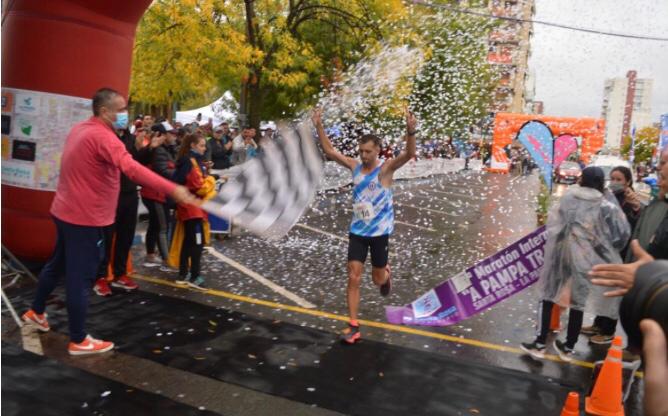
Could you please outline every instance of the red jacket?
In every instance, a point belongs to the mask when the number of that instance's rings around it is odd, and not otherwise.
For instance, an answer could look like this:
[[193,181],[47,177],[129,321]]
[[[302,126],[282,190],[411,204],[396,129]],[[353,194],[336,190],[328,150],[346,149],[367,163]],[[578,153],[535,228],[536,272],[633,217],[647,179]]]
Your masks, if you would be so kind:
[[76,124],[70,132],[66,140],[62,156],[60,174],[55,197],[50,211],[56,218],[72,224],[86,226],[107,226],[114,223],[120,188],[120,173],[124,174],[132,181],[143,186],[155,189],[163,193],[170,194],[177,188],[175,184],[161,177],[135,161],[111,128],[94,116],[86,121]]
[[[192,153],[183,157],[178,161],[175,176],[176,182],[186,186],[195,196],[204,185],[204,181],[206,169],[203,165],[203,157]],[[177,204],[177,220],[184,221],[194,219],[208,219],[207,213],[199,207],[192,205]]]

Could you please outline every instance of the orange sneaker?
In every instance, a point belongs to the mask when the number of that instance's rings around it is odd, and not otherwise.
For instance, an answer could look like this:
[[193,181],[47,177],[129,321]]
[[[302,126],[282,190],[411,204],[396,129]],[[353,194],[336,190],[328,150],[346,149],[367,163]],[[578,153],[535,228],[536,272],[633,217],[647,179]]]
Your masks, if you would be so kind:
[[114,347],[114,343],[106,341],[98,340],[93,338],[88,334],[85,339],[80,343],[70,342],[68,346],[68,351],[70,355],[86,355],[102,353],[112,350]]
[[359,325],[354,325],[349,323],[347,328],[344,329],[341,334],[341,340],[348,344],[353,344],[361,339],[361,334],[360,330]]
[[47,332],[51,329],[47,321],[47,313],[39,314],[35,313],[31,308],[22,316],[23,321],[28,324],[36,326],[41,332]]

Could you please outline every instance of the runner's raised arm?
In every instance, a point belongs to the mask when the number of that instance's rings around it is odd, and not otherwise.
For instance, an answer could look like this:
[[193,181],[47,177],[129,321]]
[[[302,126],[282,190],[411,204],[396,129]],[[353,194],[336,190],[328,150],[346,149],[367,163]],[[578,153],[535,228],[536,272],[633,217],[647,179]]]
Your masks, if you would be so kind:
[[396,157],[388,160],[383,166],[383,173],[393,173],[413,158],[416,156],[416,134],[417,120],[410,110],[406,109],[406,123],[407,129],[405,137],[406,143],[406,148]]
[[322,121],[322,110],[318,108],[313,111],[312,118],[313,123],[316,128],[322,148],[328,158],[349,169],[354,170],[358,163],[355,159],[346,156],[341,153],[333,146],[326,133]]

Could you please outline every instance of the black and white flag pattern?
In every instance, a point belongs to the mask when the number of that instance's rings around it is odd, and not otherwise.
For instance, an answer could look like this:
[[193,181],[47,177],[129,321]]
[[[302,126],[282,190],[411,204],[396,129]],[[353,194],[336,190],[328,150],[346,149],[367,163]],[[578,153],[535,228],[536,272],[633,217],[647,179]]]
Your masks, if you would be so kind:
[[264,238],[275,239],[283,237],[297,222],[313,198],[322,175],[323,164],[321,156],[313,137],[311,121],[300,123],[295,129],[285,126],[279,128],[279,138],[267,144],[261,154],[245,163],[240,174],[225,184],[214,198],[204,203],[202,208],[211,214],[228,219],[233,219],[235,223]]

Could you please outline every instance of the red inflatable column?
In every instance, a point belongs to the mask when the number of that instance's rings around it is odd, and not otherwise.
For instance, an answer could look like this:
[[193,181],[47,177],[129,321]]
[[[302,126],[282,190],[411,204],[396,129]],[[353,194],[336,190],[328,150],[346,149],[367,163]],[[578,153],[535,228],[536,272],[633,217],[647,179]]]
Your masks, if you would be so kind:
[[2,243],[19,257],[31,260],[46,260],[50,254],[55,242],[55,228],[48,214],[59,172],[60,154],[65,137],[72,124],[91,115],[90,98],[97,89],[104,86],[116,89],[127,95],[136,25],[152,0],[17,0],[9,2],[2,28],[3,43],[2,60]]

